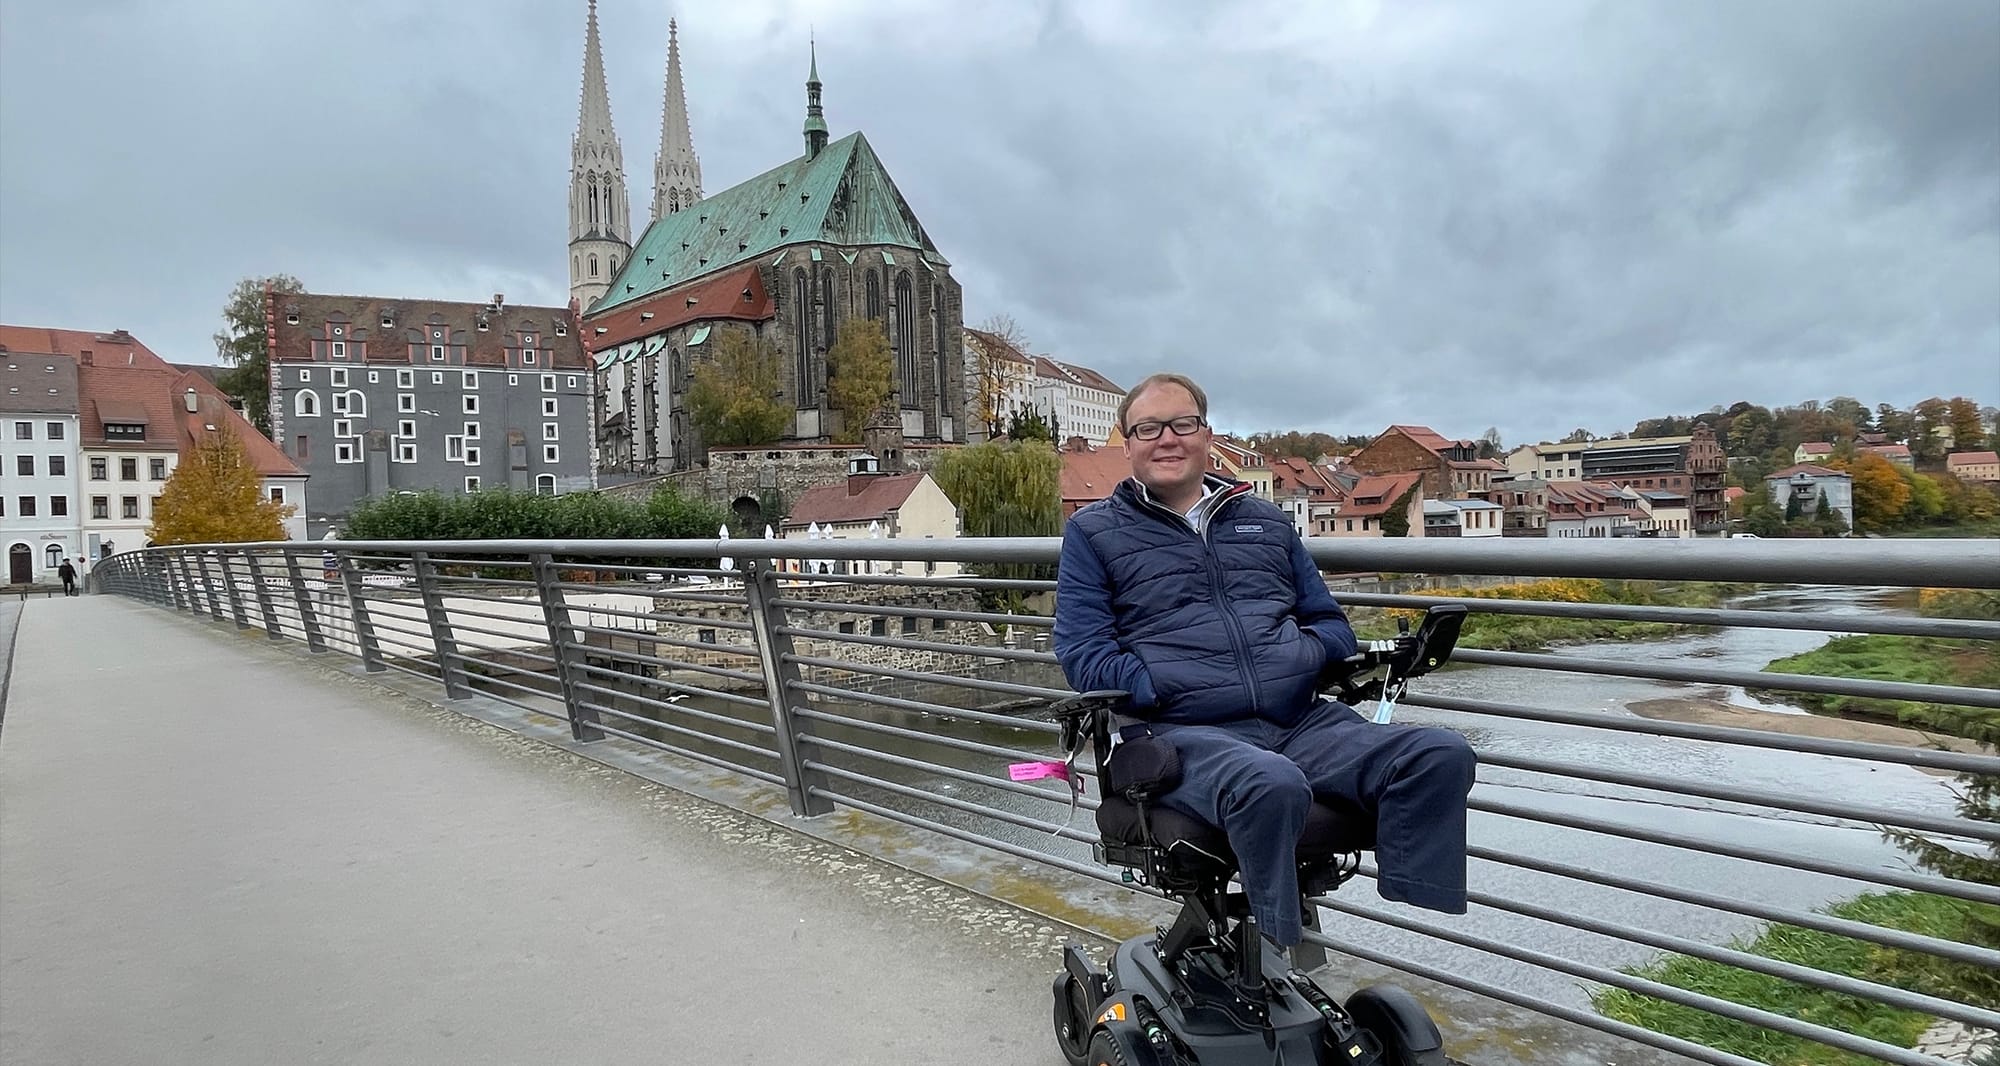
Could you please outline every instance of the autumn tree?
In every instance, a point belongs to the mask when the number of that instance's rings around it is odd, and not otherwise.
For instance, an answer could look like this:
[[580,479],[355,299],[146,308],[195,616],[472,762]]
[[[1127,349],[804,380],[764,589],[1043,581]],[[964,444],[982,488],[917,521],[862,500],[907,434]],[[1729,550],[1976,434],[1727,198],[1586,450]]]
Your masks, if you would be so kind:
[[688,396],[690,415],[703,443],[708,446],[735,446],[761,444],[777,439],[793,421],[793,413],[783,400],[781,386],[781,354],[772,342],[742,329],[721,329],[711,337],[712,356],[696,363]]
[[1336,436],[1321,432],[1280,431],[1268,431],[1247,437],[1246,443],[1256,451],[1270,457],[1293,457],[1315,462],[1328,455],[1343,454],[1346,450]]
[[1876,454],[1863,452],[1845,467],[1851,478],[1855,529],[1866,532],[1881,532],[1895,527],[1901,522],[1911,499],[1910,487],[1894,464]]
[[246,416],[259,431],[269,435],[269,374],[266,308],[266,292],[297,293],[304,291],[303,283],[295,277],[283,273],[266,277],[245,278],[237,283],[224,307],[225,328],[213,335],[219,362],[234,369],[218,378],[218,387],[242,403]]
[[879,320],[864,317],[848,319],[840,325],[833,348],[828,353],[828,397],[830,405],[842,414],[840,440],[856,442],[871,418],[894,394],[894,366],[887,337]]
[[[975,336],[972,341],[973,357],[973,380],[968,383],[973,418],[986,427],[990,436],[1000,433],[1007,415],[1007,399],[1015,380],[1029,373],[1007,356],[1007,352],[991,349],[994,342]],[[1029,340],[1017,322],[1010,315],[998,314],[988,319],[978,330],[996,339],[998,344],[1027,359]]]
[[1960,396],[1951,398],[1947,403],[1946,420],[1954,439],[1953,448],[1961,451],[1981,449],[1985,442],[1985,433],[1979,405],[1970,398]]
[[[1061,457],[1048,443],[1037,441],[994,441],[950,451],[933,471],[938,485],[959,510],[965,537],[1035,537],[1059,535],[1061,528]],[[1054,578],[1053,567],[1047,564],[976,564],[974,571],[986,576],[1021,580],[1044,580]],[[1000,598],[1011,611],[1020,607],[1020,595],[1012,594]]]
[[1918,403],[1913,409],[1913,425],[1908,443],[1915,461],[1919,463],[1934,463],[1942,460],[1946,452],[1940,431],[1949,431],[1949,405],[1941,398],[1933,397]]
[[232,433],[218,431],[197,444],[182,460],[156,497],[149,538],[154,545],[256,542],[285,539],[284,520],[292,515],[296,508],[269,499],[263,489],[260,475],[251,462],[241,440]]

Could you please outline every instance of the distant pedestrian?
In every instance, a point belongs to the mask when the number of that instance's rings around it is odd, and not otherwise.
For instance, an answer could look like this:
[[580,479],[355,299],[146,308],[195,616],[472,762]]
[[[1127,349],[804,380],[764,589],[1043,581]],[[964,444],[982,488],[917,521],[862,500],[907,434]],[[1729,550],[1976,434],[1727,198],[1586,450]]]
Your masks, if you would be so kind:
[[64,559],[58,570],[58,574],[63,584],[66,597],[77,595],[76,585],[77,577],[77,572],[71,559]]

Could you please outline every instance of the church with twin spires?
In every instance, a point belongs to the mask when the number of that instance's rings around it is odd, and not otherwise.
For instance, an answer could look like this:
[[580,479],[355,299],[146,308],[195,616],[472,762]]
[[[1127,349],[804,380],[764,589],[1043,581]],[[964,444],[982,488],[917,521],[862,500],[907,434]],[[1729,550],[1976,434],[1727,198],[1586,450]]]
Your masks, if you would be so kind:
[[893,424],[907,442],[963,442],[967,388],[962,353],[962,293],[942,256],[861,132],[830,138],[815,55],[809,56],[802,154],[712,195],[704,193],[683,87],[677,25],[671,21],[661,129],[649,219],[641,233],[631,217],[621,148],[611,120],[595,0],[590,0],[579,121],[573,142],[570,220],[571,295],[596,372],[599,466],[608,472],[667,473],[706,465],[706,450],[687,407],[694,366],[712,356],[712,340],[728,329],[747,329],[772,342],[781,354],[779,398],[795,415],[778,445],[826,444],[843,429],[828,402],[826,357],[843,322],[860,315],[879,320],[892,348],[895,393],[879,421]]

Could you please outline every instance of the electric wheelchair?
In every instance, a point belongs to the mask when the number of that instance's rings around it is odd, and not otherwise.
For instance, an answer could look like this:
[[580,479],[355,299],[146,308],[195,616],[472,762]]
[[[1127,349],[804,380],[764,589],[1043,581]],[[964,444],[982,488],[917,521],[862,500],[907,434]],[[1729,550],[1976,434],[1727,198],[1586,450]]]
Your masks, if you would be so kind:
[[[1431,1017],[1409,993],[1388,984],[1365,988],[1339,1005],[1310,979],[1267,948],[1241,890],[1230,891],[1238,867],[1222,829],[1151,802],[1172,788],[1178,776],[1177,760],[1163,744],[1112,743],[1125,693],[1098,690],[1052,703],[1074,782],[1076,760],[1088,742],[1101,786],[1097,859],[1125,869],[1123,880],[1155,888],[1183,906],[1172,926],[1123,942],[1100,969],[1075,941],[1066,945],[1054,988],[1054,1024],[1060,1051],[1073,1066],[1445,1066],[1441,1035]],[[1465,616],[1463,606],[1432,607],[1415,634],[1403,622],[1396,640],[1364,642],[1364,650],[1324,674],[1345,704],[1377,700],[1382,722],[1409,680],[1439,667],[1449,658]],[[1308,814],[1297,850],[1300,888],[1307,898],[1335,889],[1356,873],[1360,852],[1375,846],[1372,816],[1317,800]]]

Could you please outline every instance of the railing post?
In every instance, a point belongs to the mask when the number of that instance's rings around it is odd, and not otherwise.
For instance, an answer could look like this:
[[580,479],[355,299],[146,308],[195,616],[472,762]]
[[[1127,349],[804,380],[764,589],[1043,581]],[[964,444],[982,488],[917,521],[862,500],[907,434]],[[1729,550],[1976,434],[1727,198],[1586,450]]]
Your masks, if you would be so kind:
[[531,555],[533,576],[541,602],[564,705],[569,717],[573,739],[585,742],[603,739],[598,712],[583,705],[582,694],[577,687],[582,672],[579,668],[580,651],[571,640],[572,624],[563,590],[557,584],[558,577],[552,556],[545,552]]
[[797,816],[808,817],[832,812],[834,803],[814,790],[824,785],[823,775],[806,769],[799,739],[800,734],[809,732],[806,722],[795,718],[790,698],[799,679],[796,663],[787,660],[793,650],[790,636],[777,632],[785,623],[783,609],[774,602],[778,598],[777,571],[771,560],[752,560],[745,571],[745,584],[750,618],[763,672],[776,734],[777,749],[792,809]]
[[231,613],[234,623],[239,630],[250,628],[241,592],[229,563],[230,553],[226,550],[219,550],[214,553],[222,576],[222,582],[226,591]]
[[162,561],[162,567],[166,570],[175,608],[192,614],[195,609],[192,591],[187,575],[183,553],[177,550],[170,550],[169,556]]
[[203,551],[195,554],[193,563],[200,578],[200,583],[208,602],[208,612],[215,620],[224,620],[220,590],[210,581],[208,560],[210,552]]
[[282,641],[284,637],[282,626],[259,559],[258,555],[247,550],[244,554],[249,566],[253,586],[256,590],[260,611],[268,638],[274,641]]
[[336,555],[346,593],[358,650],[366,672],[381,672],[386,670],[379,643],[366,606],[360,576],[350,555],[339,551]]
[[437,584],[435,568],[426,552],[412,552],[413,566],[426,616],[433,638],[441,680],[448,700],[464,699],[469,693],[464,671]]
[[315,608],[311,604],[308,590],[305,584],[302,569],[295,554],[287,550],[284,555],[290,587],[309,651],[315,653],[325,652],[327,647],[323,631],[320,626]]

